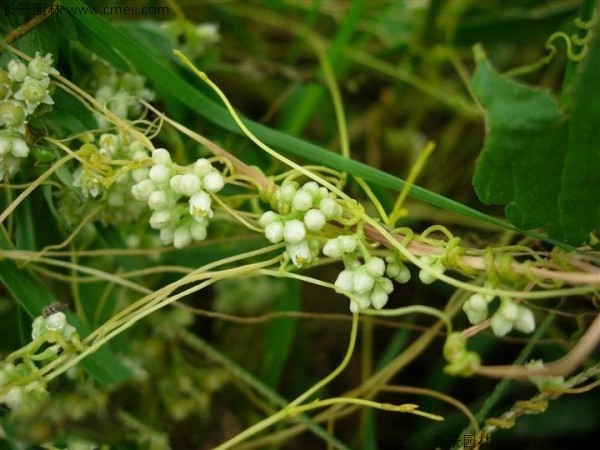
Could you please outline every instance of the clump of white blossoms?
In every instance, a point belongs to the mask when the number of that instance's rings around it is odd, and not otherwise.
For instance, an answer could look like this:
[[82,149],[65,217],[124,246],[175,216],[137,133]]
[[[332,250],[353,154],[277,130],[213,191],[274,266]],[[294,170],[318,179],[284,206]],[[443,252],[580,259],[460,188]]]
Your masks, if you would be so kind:
[[[188,245],[194,240],[200,241],[206,238],[209,220],[213,215],[211,194],[219,192],[225,186],[225,181],[221,173],[213,167],[209,160],[202,158],[189,166],[180,166],[172,161],[169,152],[165,149],[160,148],[155,150],[152,154],[153,165],[149,168],[142,168],[133,172],[133,177],[137,183],[132,187],[131,192],[136,199],[143,201],[154,211],[150,219],[150,227],[160,230],[160,239],[165,244],[173,244],[177,249]],[[183,198],[186,203],[180,203]]]
[[[118,72],[114,67],[100,60],[94,68],[94,76],[93,85],[95,98],[106,106],[108,110],[112,112],[123,119],[131,119],[138,118],[143,110],[139,100],[152,101],[155,97],[155,92],[146,86],[146,78],[139,74]],[[101,129],[110,126],[110,122],[101,115],[95,115]]]
[[51,362],[59,355],[60,351],[71,345],[80,350],[81,344],[77,330],[68,323],[66,315],[61,311],[49,311],[43,315],[35,318],[32,324],[32,343],[27,347],[30,353],[20,356],[21,362],[17,363],[13,360],[3,363],[0,367],[0,403],[13,410],[24,407],[35,407],[48,393],[42,380],[36,379],[24,385],[17,385],[6,388],[9,384],[29,376],[38,371],[38,364]]
[[[526,333],[532,333],[535,329],[535,319],[533,314],[530,309],[522,305],[515,303],[511,298],[502,298],[500,307],[493,315],[490,322],[492,330],[496,336],[504,336],[514,329]],[[463,305],[463,310],[466,314],[470,323],[475,325],[482,322],[488,318],[488,305],[494,300],[494,296],[487,296],[477,293],[475,293],[468,298]]]
[[55,104],[50,93],[51,87],[50,74],[59,74],[53,66],[52,54],[48,54],[43,57],[39,53],[27,64],[16,58],[10,60],[5,70],[0,70],[0,181],[9,179],[18,169],[22,160],[29,155],[30,149],[26,141],[26,125],[31,117],[42,104],[50,105]]
[[303,267],[310,263],[317,257],[320,250],[320,243],[316,238],[326,225],[327,221],[341,218],[343,210],[341,206],[328,189],[321,187],[315,182],[311,181],[306,183],[300,187],[296,182],[287,183],[278,188],[275,194],[276,209],[280,212],[268,211],[263,214],[259,221],[259,225],[264,228],[266,238],[273,243],[285,242],[287,254],[296,267]]
[[122,224],[136,221],[144,211],[144,205],[136,200],[130,191],[135,182],[135,171],[114,170],[119,165],[118,161],[127,161],[142,160],[148,158],[148,153],[141,143],[135,140],[129,135],[124,133],[120,134],[103,133],[97,140],[91,133],[87,138],[89,142],[83,145],[79,153],[89,163],[79,165],[73,172],[73,185],[79,195],[75,195],[71,192],[64,192],[60,199],[59,208],[64,218],[71,224],[79,223],[84,215],[90,210],[101,204],[102,206],[95,217],[105,224]]

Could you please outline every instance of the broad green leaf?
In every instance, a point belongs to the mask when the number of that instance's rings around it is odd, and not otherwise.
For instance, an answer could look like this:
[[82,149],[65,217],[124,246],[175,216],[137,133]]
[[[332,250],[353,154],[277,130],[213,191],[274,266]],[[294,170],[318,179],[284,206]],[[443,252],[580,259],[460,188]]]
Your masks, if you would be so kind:
[[600,132],[596,120],[600,111],[600,40],[595,39],[588,57],[581,65],[575,89],[573,109],[570,118],[566,116],[549,92],[506,79],[494,72],[481,49],[476,49],[477,68],[472,81],[473,89],[486,111],[486,142],[478,163],[473,181],[476,193],[485,204],[505,204],[507,217],[518,228],[526,230],[541,228],[546,230],[551,238],[577,245],[584,241],[590,232],[600,228],[600,203],[598,174],[600,170]]

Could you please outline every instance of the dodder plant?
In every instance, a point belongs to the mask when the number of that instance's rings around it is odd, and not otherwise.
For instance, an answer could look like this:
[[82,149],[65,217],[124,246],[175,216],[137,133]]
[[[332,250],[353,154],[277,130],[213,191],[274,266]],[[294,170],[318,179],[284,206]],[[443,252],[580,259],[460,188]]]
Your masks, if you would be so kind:
[[[226,432],[217,448],[263,447],[308,429],[335,448],[348,448],[335,434],[334,422],[361,407],[406,413],[441,422],[443,414],[419,409],[418,403],[379,401],[380,392],[407,393],[440,398],[462,410],[470,424],[463,434],[489,440],[498,428],[510,428],[519,414],[544,412],[549,400],[566,393],[580,393],[593,388],[600,366],[590,357],[600,337],[600,318],[591,319],[561,358],[553,361],[530,360],[534,341],[543,337],[559,314],[572,314],[566,306],[570,298],[587,298],[591,313],[600,284],[597,250],[598,196],[579,203],[581,194],[594,192],[600,139],[591,123],[598,104],[585,101],[600,92],[595,72],[600,66],[600,39],[593,39],[592,2],[585,3],[576,36],[557,33],[547,40],[552,52],[538,64],[513,71],[526,74],[551,61],[557,36],[568,41],[568,60],[561,109],[549,94],[496,74],[481,47],[475,47],[476,68],[471,80],[472,100],[435,94],[456,111],[485,111],[488,136],[473,181],[483,202],[505,204],[511,225],[413,185],[428,159],[434,159],[434,142],[425,144],[405,183],[351,160],[347,121],[326,41],[295,22],[288,29],[306,39],[316,54],[333,101],[343,156],[337,156],[240,118],[225,93],[180,51],[174,51],[180,71],[212,91],[227,109],[199,93],[172,68],[156,61],[144,46],[129,46],[128,33],[91,15],[54,18],[75,27],[109,63],[100,61],[86,49],[74,48],[77,55],[96,77],[79,86],[56,71],[53,54],[25,52],[4,42],[5,68],[0,72],[1,120],[0,174],[3,182],[1,279],[13,298],[33,319],[31,334],[23,318],[23,347],[7,354],[0,366],[0,401],[5,407],[0,423],[5,437],[15,448],[24,443],[87,448],[132,440],[148,448],[178,447],[167,431],[171,421],[190,433],[187,420],[203,420],[207,429],[222,388],[231,378],[261,410],[262,419],[244,417],[237,433]],[[211,285],[240,280],[247,297],[259,297],[257,277],[302,281],[342,295],[352,324],[346,354],[334,370],[288,401],[273,390],[286,363],[293,329],[272,326],[265,384],[191,331],[196,302],[181,303]],[[459,400],[423,387],[394,385],[391,380],[439,335],[443,337],[444,372],[453,376],[530,379],[541,392],[494,419],[488,403],[476,418]],[[410,195],[513,232],[544,227],[549,236],[526,230],[521,243],[472,246],[439,223],[420,232],[399,224],[411,214],[405,202]],[[369,362],[375,320],[430,315],[439,321],[375,372]],[[243,135],[267,156],[272,169],[260,168],[227,150],[226,139],[209,138],[162,110],[178,100]],[[468,342],[488,328],[499,338],[519,332],[533,337],[514,364],[494,366]],[[46,428],[24,431],[45,410],[53,411],[40,422],[82,424],[97,411],[106,416],[114,401],[121,425],[132,437]],[[161,422],[110,397],[128,379],[151,384],[156,395],[147,402],[167,410]],[[426,286],[438,281],[454,289],[444,308],[425,303],[403,304],[395,293],[413,277]],[[363,327],[363,377],[350,392],[336,395],[329,384],[346,369],[354,354],[360,323]],[[388,206],[370,184],[379,177],[401,188],[397,200]],[[66,400],[51,390],[70,378],[77,408],[59,407]],[[201,352],[223,367],[195,367],[182,349]],[[323,159],[323,165],[301,165],[282,154],[292,150]],[[234,313],[238,301],[251,315],[265,306],[243,296],[227,300]],[[115,69],[129,62],[154,81],[158,95],[148,88],[142,74]],[[38,20],[33,20],[6,37],[38,32]],[[337,266],[335,277],[330,280],[311,268]],[[206,45],[216,44],[215,26],[197,28],[200,37],[212,30]],[[34,222],[34,208],[42,208],[53,223]],[[226,256],[214,242],[234,242],[232,254]],[[293,294],[281,291],[270,300],[275,305]],[[242,317],[204,311],[214,317],[242,321]],[[64,109],[66,104],[81,111],[78,121]],[[236,13],[257,18],[254,9],[241,7]],[[174,249],[175,260],[159,259],[164,250]],[[366,54],[349,49],[350,57],[364,62]],[[236,235],[246,232],[250,235],[238,250]],[[489,401],[494,404],[505,389],[501,383]],[[279,431],[262,437],[257,434],[277,424]],[[278,16],[265,13],[260,19],[276,23]],[[193,142],[206,153],[187,152]],[[208,259],[201,249],[217,252],[217,258]],[[177,263],[191,257],[196,267]],[[196,435],[184,446],[200,445]],[[72,303],[72,312],[54,300]],[[549,309],[549,299],[564,299]],[[347,27],[358,6],[351,6]],[[97,42],[110,42],[116,53]],[[370,202],[358,198],[359,187]],[[277,293],[274,283],[264,289]],[[173,344],[174,357],[164,344]]]

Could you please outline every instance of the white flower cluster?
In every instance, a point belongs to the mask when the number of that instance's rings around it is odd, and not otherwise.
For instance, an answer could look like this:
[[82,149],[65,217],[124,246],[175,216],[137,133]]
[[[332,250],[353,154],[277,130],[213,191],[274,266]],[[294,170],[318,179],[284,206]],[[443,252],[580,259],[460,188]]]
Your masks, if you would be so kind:
[[367,308],[371,306],[377,309],[383,308],[387,302],[389,294],[393,291],[393,285],[392,281],[384,276],[386,269],[384,259],[377,257],[371,257],[362,264],[357,260],[352,260],[346,264],[346,268],[338,276],[335,282],[335,286],[351,294],[350,310],[354,313]]
[[11,410],[15,410],[24,406],[28,406],[32,407],[39,403],[47,394],[45,387],[40,381],[33,381],[23,386],[14,386],[8,389],[3,387],[30,374],[35,369],[35,366],[23,363],[17,364],[7,363],[0,366],[0,404],[3,404]]
[[[68,324],[66,315],[61,311],[51,313],[36,317],[32,324],[32,339],[39,342],[32,349],[32,354],[22,356],[23,361],[17,364],[11,362],[0,365],[0,402],[12,410],[23,407],[35,407],[47,394],[44,384],[37,380],[21,386],[14,386],[7,389],[3,386],[28,376],[39,369],[34,361],[38,363],[42,361],[48,362],[54,360],[59,353],[65,343],[70,343],[79,347],[81,345],[77,331],[72,325]],[[46,343],[54,345],[45,346]],[[41,348],[41,352],[35,353]]]
[[[172,162],[168,151],[162,148],[155,150],[152,154],[153,163],[152,167],[135,170],[133,176],[137,183],[132,187],[131,192],[136,199],[147,202],[148,206],[154,211],[150,219],[150,224],[152,228],[160,230],[160,239],[165,244],[173,244],[177,249],[188,245],[194,240],[205,240],[209,221],[213,214],[211,207],[212,200],[209,194],[218,192],[223,188],[225,183],[222,175],[211,164],[207,159],[198,159],[192,166],[184,167]],[[183,198],[187,198],[187,206],[178,202]]]
[[[94,95],[95,98],[102,103],[112,112],[123,119],[131,119],[136,118],[141,114],[142,108],[138,100],[152,101],[155,97],[155,92],[146,87],[146,78],[140,74],[118,72],[115,68],[105,62],[100,62],[95,68],[95,75],[94,84],[96,88]],[[102,115],[96,115],[100,128],[105,128],[111,125]]]
[[[490,323],[492,330],[496,336],[504,336],[510,332],[513,328],[524,333],[531,333],[535,328],[535,319],[533,314],[530,309],[522,305],[517,304],[509,298],[502,298],[500,306],[493,316]],[[469,322],[475,325],[484,321],[488,316],[488,305],[493,301],[494,297],[475,293],[468,298],[463,305],[463,310],[467,315]]]
[[319,242],[314,239],[309,239],[308,234],[320,232],[325,226],[328,220],[334,220],[342,216],[342,208],[329,191],[315,182],[308,182],[301,186],[294,182],[283,184],[276,192],[275,196],[277,203],[277,208],[281,214],[270,211],[265,212],[259,220],[260,226],[264,228],[266,238],[273,243],[285,242],[287,253],[296,267],[302,267],[310,263],[318,255],[320,248]]
[[102,134],[96,141],[91,133],[87,140],[96,142],[89,142],[82,147],[80,153],[86,157],[90,163],[79,166],[73,171],[73,186],[81,192],[80,196],[74,195],[66,190],[60,198],[59,208],[65,219],[70,223],[79,223],[82,218],[98,201],[103,203],[103,207],[99,210],[97,218],[105,224],[122,224],[132,222],[138,219],[144,210],[144,203],[137,202],[130,191],[136,181],[132,172],[124,172],[117,175],[112,171],[111,166],[116,161],[125,161],[140,160],[148,158],[148,153],[141,143],[134,140],[127,134]]
[[18,170],[21,160],[29,155],[30,150],[25,140],[26,125],[29,118],[41,104],[52,105],[54,102],[50,95],[50,80],[49,75],[58,73],[52,66],[52,55],[48,54],[43,57],[37,52],[35,57],[27,65],[18,59],[10,59],[6,71],[0,69],[0,181],[8,179]]

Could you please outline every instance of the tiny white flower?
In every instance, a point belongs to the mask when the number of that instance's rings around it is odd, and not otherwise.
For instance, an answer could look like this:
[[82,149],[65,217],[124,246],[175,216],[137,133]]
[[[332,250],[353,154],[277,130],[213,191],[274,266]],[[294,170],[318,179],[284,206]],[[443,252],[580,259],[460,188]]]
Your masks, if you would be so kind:
[[225,183],[222,175],[217,171],[212,171],[204,176],[203,180],[203,184],[204,188],[209,192],[215,193],[220,191],[224,186]]
[[508,320],[500,314],[496,313],[491,319],[490,323],[492,330],[496,336],[502,337],[509,333],[512,329],[513,325],[512,321]]
[[391,280],[387,278],[383,277],[380,278],[375,281],[375,288],[380,290],[386,293],[386,294],[390,294],[392,293],[394,288]]
[[316,209],[311,209],[307,211],[304,217],[304,221],[306,228],[310,231],[320,231],[324,226],[326,222],[325,216],[320,210]]
[[341,206],[337,202],[337,201],[331,198],[323,198],[319,204],[319,208],[325,216],[327,220],[336,219],[341,217],[343,210]]
[[306,211],[312,207],[313,201],[313,197],[308,191],[304,190],[299,190],[294,196],[292,202],[292,208],[297,211]]
[[487,318],[488,312],[488,307],[487,302],[481,294],[477,294],[477,293],[470,296],[465,302],[463,306],[463,310],[466,314],[468,318],[470,323],[474,325],[480,323]]
[[20,61],[16,59],[12,59],[7,65],[9,77],[12,81],[17,82],[22,82],[28,74],[28,70],[26,65]]
[[358,241],[356,237],[354,236],[349,236],[345,235],[339,237],[340,241],[340,245],[342,249],[345,253],[351,253],[355,251],[358,245]]
[[138,183],[149,178],[149,168],[145,167],[134,169],[131,173],[132,179],[137,183]]
[[207,193],[203,191],[199,191],[192,196],[189,201],[189,212],[197,221],[202,222],[207,217],[212,217],[213,213],[211,206],[212,201],[210,197]]
[[304,224],[298,220],[290,220],[285,223],[284,228],[284,240],[289,243],[297,243],[303,240],[306,234],[306,230]]
[[30,150],[26,143],[23,139],[17,138],[13,138],[12,141],[11,152],[13,156],[21,158],[28,156]]
[[175,191],[179,193],[181,193],[181,181],[183,177],[182,175],[175,175],[170,179],[169,183],[170,187]]
[[385,264],[383,259],[378,257],[371,257],[365,264],[366,269],[367,273],[373,277],[377,278],[383,276],[385,272]]
[[284,203],[289,204],[292,202],[297,191],[296,183],[287,183],[279,188],[276,193],[276,196],[278,200]]
[[382,309],[386,304],[388,300],[388,295],[387,293],[383,291],[378,289],[374,289],[371,293],[369,297],[372,305],[375,309]]
[[368,295],[358,295],[352,297],[350,304],[350,310],[352,313],[356,313],[368,308],[370,307],[371,301]]
[[149,222],[151,227],[155,229],[161,229],[165,227],[172,221],[173,217],[171,211],[167,210],[163,210],[159,211],[155,211],[150,218]]
[[519,305],[518,310],[519,308],[518,316],[514,322],[514,328],[519,331],[525,333],[532,333],[535,329],[535,318],[531,310],[524,306]]
[[150,179],[146,179],[132,186],[131,191],[133,196],[138,200],[143,201],[147,201],[149,197],[157,188],[156,184]]
[[306,240],[304,240],[298,243],[287,244],[286,249],[293,263],[297,267],[301,267],[310,262],[312,258],[309,246]]
[[307,192],[311,195],[311,199],[312,198],[319,194],[319,186],[315,181],[311,181],[304,184],[301,189]]
[[28,70],[29,74],[32,78],[40,80],[46,77],[50,74],[58,74],[58,71],[52,67],[53,64],[52,55],[49,53],[42,57],[40,53],[36,52],[35,58],[30,61],[28,66]]
[[111,156],[115,156],[114,155],[120,145],[120,141],[119,137],[113,134],[106,133],[101,135],[98,142],[100,147],[101,153],[103,149],[105,151]]
[[190,227],[186,224],[187,225],[182,225],[175,229],[173,237],[173,245],[177,248],[182,248],[190,244],[192,240],[192,237],[190,231]]
[[337,258],[341,257],[344,253],[341,247],[339,239],[335,238],[327,241],[322,250],[325,255],[332,258]]
[[[446,270],[440,258],[436,256],[430,255],[432,256],[425,256],[421,258],[421,261],[425,266],[430,268],[437,272],[442,273]],[[437,276],[426,268],[419,270],[419,277],[422,283],[426,284],[430,284],[437,280]]]
[[148,198],[148,205],[151,209],[155,210],[159,210],[166,209],[170,204],[167,194],[163,191],[153,191]]
[[155,149],[152,153],[152,158],[155,164],[160,165],[166,165],[170,163],[171,163],[171,159],[170,154],[166,149],[162,148],[157,148],[159,149]]
[[191,224],[190,229],[190,233],[192,238],[197,241],[202,241],[202,240],[206,239],[207,233],[207,229],[205,224],[203,223],[202,223],[195,222]]
[[268,224],[265,228],[265,236],[270,242],[275,244],[281,242],[283,238],[284,231],[284,227],[282,223],[278,221]]
[[174,237],[174,229],[171,227],[167,227],[160,230],[160,239],[163,244],[166,245],[173,243]]
[[53,331],[62,330],[67,323],[66,315],[62,312],[57,312],[45,318],[45,326],[47,330]]
[[198,176],[203,177],[210,172],[213,168],[211,164],[207,159],[203,158],[197,160],[194,164],[194,171]]
[[335,282],[335,286],[342,290],[350,292],[354,291],[353,290],[353,281],[354,271],[350,270],[343,270],[338,276]]
[[503,299],[502,303],[499,309],[496,314],[500,314],[507,320],[513,322],[517,319],[520,311],[518,305],[511,300],[507,299]]
[[368,274],[365,270],[360,270],[360,269],[354,273],[353,280],[353,290],[357,293],[361,294],[369,292],[373,288],[375,281],[373,277]]
[[187,173],[189,174],[182,175],[178,183],[178,191],[187,196],[192,196],[201,189],[202,185],[199,176],[194,173]]
[[272,211],[266,211],[261,217],[259,220],[259,225],[264,228],[268,225],[272,223],[280,220],[280,216],[276,213]]
[[164,184],[170,180],[170,171],[168,167],[162,164],[158,164],[151,167],[149,174],[149,178],[153,181],[158,184]]

